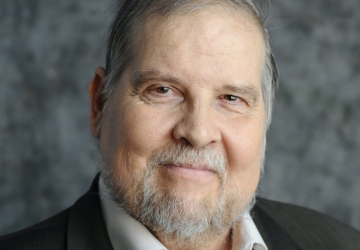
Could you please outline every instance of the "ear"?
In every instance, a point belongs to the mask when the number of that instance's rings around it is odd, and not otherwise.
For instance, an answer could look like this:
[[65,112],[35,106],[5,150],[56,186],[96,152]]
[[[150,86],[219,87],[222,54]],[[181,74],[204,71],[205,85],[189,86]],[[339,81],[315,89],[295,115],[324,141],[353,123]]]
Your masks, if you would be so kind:
[[101,121],[101,112],[103,109],[104,101],[103,96],[103,92],[105,80],[106,72],[104,68],[100,67],[98,67],[95,71],[95,75],[88,89],[90,97],[91,106],[90,115],[90,126],[92,134],[95,138],[100,138],[100,132],[98,128],[99,125]]

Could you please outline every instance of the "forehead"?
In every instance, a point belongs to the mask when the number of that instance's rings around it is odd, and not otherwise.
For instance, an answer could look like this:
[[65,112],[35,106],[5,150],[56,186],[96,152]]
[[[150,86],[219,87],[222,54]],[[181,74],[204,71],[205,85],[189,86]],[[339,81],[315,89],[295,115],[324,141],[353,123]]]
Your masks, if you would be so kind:
[[177,73],[180,75],[185,72],[187,73],[196,71],[199,76],[203,75],[205,77],[213,76],[215,71],[219,73],[240,73],[247,70],[246,74],[257,76],[256,82],[261,82],[261,74],[257,74],[262,71],[265,52],[265,48],[264,41],[261,30],[256,21],[250,15],[243,11],[237,11],[217,6],[208,6],[199,10],[183,13],[176,13],[167,17],[159,16],[159,15],[148,18],[142,26],[138,28],[138,49],[136,53],[134,62],[135,66],[134,70],[145,70],[168,71],[164,73]]
[[[184,8],[170,12],[165,15],[157,14],[150,15],[137,25],[137,29],[143,32],[149,32],[159,34],[173,30],[175,28],[179,28],[184,27],[186,23],[191,23],[194,29],[196,29],[198,25],[196,24],[206,24],[203,19],[207,19],[209,25],[218,24],[224,24],[233,28],[252,29],[262,33],[262,29],[257,18],[249,11],[239,7],[237,8],[233,6],[208,4],[209,5],[196,8],[195,6]],[[183,22],[183,26],[178,24]],[[212,28],[216,28],[213,25]]]
[[220,6],[207,6],[200,9],[189,12],[178,12],[168,16],[155,15],[145,20],[138,28],[136,33],[138,47],[143,54],[149,47],[158,46],[171,46],[175,49],[181,49],[186,50],[190,48],[194,49],[200,53],[202,52],[212,54],[219,52],[215,48],[223,49],[225,47],[229,49],[241,48],[241,41],[248,40],[252,40],[249,49],[262,53],[264,48],[264,43],[261,29],[252,15],[244,11],[227,8]]
[[[236,36],[238,32],[236,31],[246,31],[254,35],[262,38],[262,33],[259,24],[252,15],[242,10],[236,10],[227,8],[220,6],[207,6],[200,9],[189,12],[177,12],[167,16],[155,15],[145,20],[139,28],[140,32],[140,38],[146,38],[142,41],[153,41],[156,39],[168,39],[173,38],[177,39],[186,30],[188,38],[193,38],[194,41],[200,37],[202,41],[215,42],[219,36],[230,35]],[[178,42],[183,43],[183,41],[179,41]]]

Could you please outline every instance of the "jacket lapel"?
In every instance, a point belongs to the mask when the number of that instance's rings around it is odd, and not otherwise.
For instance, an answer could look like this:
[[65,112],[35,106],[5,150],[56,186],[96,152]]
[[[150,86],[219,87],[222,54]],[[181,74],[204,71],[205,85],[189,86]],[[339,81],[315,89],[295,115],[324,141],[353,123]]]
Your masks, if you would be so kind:
[[[261,201],[256,204],[251,212],[254,221],[261,235],[269,250],[302,250],[299,246],[292,238],[263,208],[263,202]],[[260,207],[258,203],[261,203]]]
[[98,185],[99,174],[93,182],[89,191],[77,201],[71,209],[68,220],[68,232],[67,236],[68,250],[100,250],[111,250],[113,249],[109,239],[102,215],[99,198]]

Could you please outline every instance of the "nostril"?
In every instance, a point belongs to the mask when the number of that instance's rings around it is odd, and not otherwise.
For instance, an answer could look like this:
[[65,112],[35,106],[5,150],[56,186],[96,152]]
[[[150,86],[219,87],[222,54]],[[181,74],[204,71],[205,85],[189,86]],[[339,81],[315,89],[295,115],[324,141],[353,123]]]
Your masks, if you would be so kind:
[[188,146],[192,146],[192,144],[188,141],[190,140],[188,140],[184,137],[180,137],[182,138],[177,139],[177,142],[184,145]]

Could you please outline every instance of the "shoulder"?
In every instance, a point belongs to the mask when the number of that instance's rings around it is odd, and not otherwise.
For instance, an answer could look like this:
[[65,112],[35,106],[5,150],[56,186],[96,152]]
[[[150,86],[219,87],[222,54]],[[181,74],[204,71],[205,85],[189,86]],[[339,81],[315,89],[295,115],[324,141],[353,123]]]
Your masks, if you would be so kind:
[[32,249],[36,250],[41,249],[51,249],[56,250],[65,249],[66,242],[67,224],[69,213],[69,208],[52,217],[46,220],[26,229],[7,235],[0,237],[0,249],[20,249]]
[[326,215],[316,211],[302,207],[285,203],[272,201],[266,199],[258,198],[256,206],[253,211],[254,220],[261,224],[262,220],[287,233],[292,240],[296,242],[303,249],[345,249],[349,250],[354,249],[360,249],[360,232],[353,228]]

